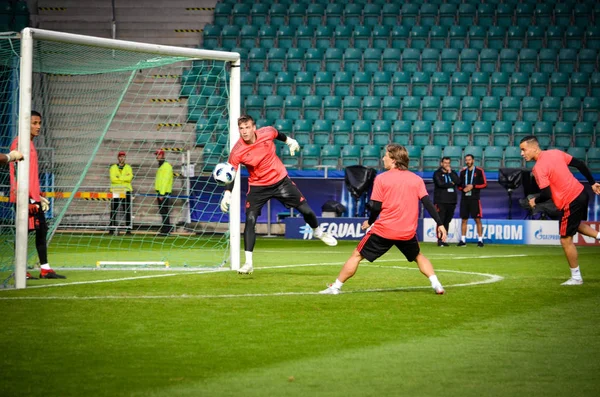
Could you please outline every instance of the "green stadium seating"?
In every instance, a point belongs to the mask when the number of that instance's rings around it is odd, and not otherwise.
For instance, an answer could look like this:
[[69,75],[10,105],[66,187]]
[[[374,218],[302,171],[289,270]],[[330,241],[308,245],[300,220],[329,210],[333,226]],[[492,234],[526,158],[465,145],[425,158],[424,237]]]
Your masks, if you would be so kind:
[[420,146],[410,145],[404,145],[407,150],[409,157],[409,169],[414,170],[421,170],[422,168],[421,155],[421,148]]
[[434,49],[440,50],[447,47],[448,33],[448,28],[444,26],[439,26],[435,25],[431,27],[429,33],[429,48]]
[[575,146],[586,147],[591,147],[594,140],[594,126],[592,122],[579,122],[575,124],[574,133],[574,137],[573,141]]
[[[568,49],[573,49],[578,50],[582,48],[584,36],[585,31],[583,27],[578,25],[571,25],[573,26],[568,26],[565,32],[565,44]],[[586,24],[582,26],[588,26]]]
[[374,121],[380,118],[380,110],[382,106],[381,100],[379,96],[366,96],[363,98],[362,111],[362,118],[365,120]]
[[566,149],[566,152],[570,155],[580,160],[585,160],[586,156],[586,148],[582,147],[570,147]]
[[486,146],[490,144],[490,140],[492,133],[492,125],[491,121],[476,121],[473,125],[473,135],[472,133],[473,141],[473,145],[478,146]]
[[[325,50],[332,47],[333,39],[333,35],[334,29],[330,26],[322,26],[314,25],[315,27],[314,44],[315,48],[323,49]],[[310,4],[309,6],[317,6],[317,4]],[[306,21],[309,21],[308,16]]]
[[[305,18],[306,8],[306,4],[295,3],[294,4],[290,4],[288,9],[287,16],[288,19],[287,22],[290,27],[296,27],[304,25],[306,22]],[[278,25],[281,26],[283,25]]]
[[556,49],[550,48],[544,48],[540,50],[538,56],[538,71],[546,73],[552,73],[556,71],[557,53]]
[[310,119],[314,120],[321,119],[322,113],[322,97],[318,95],[306,95],[303,100],[303,109],[302,113],[304,119]]
[[288,48],[286,54],[286,70],[289,72],[298,73],[303,71],[304,67],[304,63],[305,49],[301,48]]
[[471,76],[470,82],[471,88],[471,95],[479,97],[487,96],[489,93],[489,82],[490,76],[488,72],[474,72]]
[[440,56],[440,52],[438,49],[430,48],[424,48],[421,53],[421,71],[431,73],[435,73],[438,69],[438,60]]
[[565,26],[570,25],[572,16],[573,8],[573,4],[569,3],[556,3],[554,8],[555,22],[556,25]]
[[536,97],[540,98],[548,95],[549,89],[549,74],[544,72],[536,72],[531,74],[530,81],[530,96]]
[[414,72],[411,79],[412,91],[412,96],[424,96],[429,95],[430,79],[430,74],[427,72]]
[[434,171],[439,168],[440,160],[442,156],[442,146],[434,145],[428,145],[423,148],[422,154],[423,162],[423,171]]
[[306,24],[314,26],[318,26],[322,25],[325,12],[325,7],[321,4],[308,4],[306,15]]
[[585,34],[585,39],[586,45],[588,49],[593,49],[597,50],[600,49],[600,26],[595,25],[591,25],[587,27]]
[[333,38],[334,36],[334,44],[335,48],[341,49],[345,49],[350,47],[352,38],[353,28],[351,25],[337,25],[335,28]]
[[266,97],[264,105],[264,115],[266,119],[277,119],[281,118],[281,115],[284,103],[284,99],[283,96],[277,95],[270,95]]
[[392,48],[398,49],[407,47],[409,39],[410,29],[406,26],[397,25],[392,27],[391,32],[391,36],[390,43]]
[[522,102],[521,109],[522,113],[521,117],[523,121],[535,122],[539,119],[541,102],[539,97],[524,97]]
[[457,16],[457,5],[450,3],[444,3],[439,5],[438,22],[441,26],[450,26],[448,27],[461,26],[456,24]]
[[510,48],[505,48],[500,51],[499,56],[499,71],[508,73],[512,73],[517,70],[518,56],[518,50]]
[[407,121],[414,121],[418,119],[419,112],[420,106],[420,98],[415,96],[406,96],[402,99],[401,106],[401,119]]
[[494,72],[491,76],[491,81],[490,92],[492,96],[504,96],[508,94],[508,88],[510,79],[509,77],[509,73],[505,72]]
[[372,29],[368,26],[357,25],[359,26],[354,26],[352,33],[352,47],[363,50],[370,47],[371,30]]
[[498,96],[488,96],[482,98],[481,105],[481,121],[495,121],[499,119],[500,101]]
[[275,26],[281,26],[286,24],[286,17],[288,10],[288,6],[283,4],[275,3],[270,5],[269,12],[269,23]]
[[212,172],[215,166],[222,161],[222,155],[226,147],[222,144],[213,142],[207,142],[204,146],[202,154],[202,161],[203,163],[202,172]]
[[591,96],[596,97],[600,97],[600,75],[599,71],[594,73],[593,72],[590,78],[590,92]]
[[303,103],[303,97],[298,95],[289,95],[285,97],[284,104],[284,114],[283,118],[288,119],[292,119],[296,120],[301,118],[301,115]]
[[309,170],[317,169],[317,167],[321,162],[320,155],[321,157],[321,149],[320,145],[314,144],[308,144],[301,148],[302,164],[302,169]]
[[441,103],[439,96],[424,96],[421,102],[421,119],[427,121],[433,121],[438,120],[439,116],[439,112]]
[[288,49],[294,47],[294,42],[296,31],[295,26],[283,25],[284,26],[279,26],[276,34],[277,40],[277,44],[276,44],[278,48]]
[[[456,96],[464,96],[468,95],[469,91],[469,81],[470,77],[469,73],[463,72],[453,72],[451,79],[451,89],[450,94]],[[440,95],[438,91],[434,91],[435,85],[432,88],[432,93],[436,95]]]
[[570,48],[563,48],[559,50],[558,56],[558,60],[557,69],[560,72],[564,72],[569,73],[576,70],[577,58],[577,50]]
[[498,26],[507,27],[512,25],[513,23],[514,5],[507,3],[497,4],[496,11],[496,22]]
[[591,4],[587,3],[579,3],[575,4],[573,14],[574,12],[574,26],[587,26],[592,23],[592,16],[593,12]]
[[[304,72],[300,71],[295,73],[294,79],[295,89],[295,94],[304,96],[313,94],[314,77],[313,73],[309,72]],[[331,92],[329,89],[329,93]]]
[[277,73],[275,80],[275,93],[278,95],[284,95],[282,96],[292,95],[294,90],[295,85],[294,80],[294,73],[284,71]]
[[245,99],[242,105],[245,109],[247,114],[251,115],[255,119],[263,118],[264,102],[264,97],[257,95],[248,95]]
[[401,24],[405,26],[414,26],[417,24],[417,20],[419,13],[419,5],[406,3],[401,6],[400,17],[401,15]]
[[481,146],[475,145],[469,145],[471,146],[466,146],[463,151],[465,156],[469,154],[473,156],[477,164],[478,161],[480,165],[483,157],[483,149],[485,149]]
[[334,74],[333,83],[333,91],[334,95],[342,96],[346,96],[351,95],[353,91],[352,82],[353,76],[351,72],[339,71]]
[[366,26],[373,27],[380,25],[380,16],[382,12],[381,5],[372,3],[364,4],[362,11],[363,24]]
[[477,7],[477,24],[480,26],[491,26],[494,24],[495,14],[495,5],[492,3],[479,3]]
[[462,98],[460,112],[460,120],[467,121],[471,122],[476,121],[480,119],[480,101],[479,96],[467,96]]
[[553,72],[550,78],[550,96],[557,96],[562,97],[567,96],[569,89],[569,74],[562,72]]
[[382,120],[388,120],[392,121],[398,119],[399,112],[401,108],[401,97],[397,96],[384,96],[382,103]]
[[463,154],[462,155],[463,147],[461,146],[450,146],[450,145],[444,147],[442,154],[443,157],[450,157],[452,162],[454,162],[458,161],[459,166],[460,165],[462,160]]
[[262,71],[258,73],[257,82],[257,94],[260,95],[265,96],[273,94],[273,91],[275,83],[275,77],[276,77],[275,73],[268,71]]
[[579,121],[581,113],[581,109],[582,103],[581,98],[568,96],[563,98],[560,107],[560,114],[562,121],[573,122]]
[[553,15],[553,5],[549,3],[537,3],[535,9],[534,8],[535,24],[537,26],[544,27],[548,26],[552,23]]
[[301,25],[297,27],[295,37],[296,35],[296,47],[300,49],[308,49],[314,47],[314,39],[315,27],[311,25]]
[[518,26],[527,28],[525,27],[531,26],[534,21],[533,19],[534,11],[534,5],[530,3],[518,3],[515,9],[515,21]]
[[465,48],[461,50],[459,59],[460,63],[460,71],[465,72],[472,73],[477,71],[479,59],[479,51],[475,49],[471,48]]
[[441,103],[441,121],[454,121],[458,120],[461,102],[460,96],[444,96]]
[[402,51],[398,48],[387,48],[383,51],[382,60],[382,71],[395,72],[400,70],[401,59],[402,55]]
[[532,122],[528,121],[518,121],[514,123],[513,134],[513,141],[516,146],[520,143],[520,140],[526,136],[533,134],[533,129]]
[[561,122],[556,123],[554,127],[554,146],[558,148],[564,149],[570,147],[573,139],[573,124],[570,122]]
[[324,119],[331,120],[336,120],[340,118],[340,113],[342,106],[342,101],[341,97],[337,96],[326,96],[323,101],[323,111]]
[[450,144],[452,131],[452,123],[449,121],[438,121],[440,120],[434,122],[433,126],[432,143],[434,145],[439,145],[443,147]]
[[475,18],[477,11],[477,7],[473,4],[466,4],[464,3],[459,5],[457,16],[458,24],[465,27],[472,27],[475,23]]
[[390,39],[390,30],[389,26],[383,25],[377,25],[379,26],[374,26],[372,32],[371,37],[372,43],[372,48],[377,49],[383,50],[388,47]]
[[422,3],[419,8],[419,12],[420,23],[425,26],[432,26],[437,25],[438,8],[438,4],[426,3]]
[[509,146],[505,148],[504,157],[504,167],[511,168],[519,168],[523,166],[523,160],[520,154],[520,147],[516,146]]
[[208,119],[204,118],[199,118],[196,124],[196,129],[195,127],[196,135],[196,146],[203,146],[211,141],[214,134],[213,126]]
[[458,70],[459,56],[459,50],[455,48],[446,48],[442,50],[440,58],[440,71],[451,73]]
[[294,124],[293,120],[289,119],[277,119],[279,120],[275,120],[274,125],[273,123],[274,128],[281,132],[286,133],[291,133],[293,130]]
[[431,133],[432,123],[429,121],[418,120],[413,122],[412,137],[412,144],[422,147],[429,144],[431,140]]
[[465,26],[455,25],[454,26],[450,26],[448,36],[448,43],[451,48],[461,50],[466,47],[467,29]]
[[474,25],[470,27],[468,32],[469,48],[479,50],[485,48],[487,35],[487,31],[485,27],[481,25]]
[[471,128],[471,123],[467,121],[457,121],[453,123],[452,140],[452,145],[463,147],[469,145],[471,142],[471,137],[472,133]]
[[504,48],[506,48],[505,41],[506,35],[506,31],[505,27],[501,26],[491,26],[488,28],[487,39],[487,44],[488,48],[494,50],[499,51]]
[[334,27],[342,25],[342,17],[344,10],[343,4],[334,3],[330,3],[326,5],[325,14],[325,22],[326,24]]
[[600,172],[600,147],[593,147],[588,149],[587,154],[587,164],[591,171],[595,173],[596,173]]
[[[409,72],[399,71],[395,71],[392,76],[392,82],[391,86],[393,95],[401,97],[406,96],[410,94],[411,82],[411,75]],[[600,72],[597,77],[598,77],[598,89],[600,92]]]
[[396,120],[392,127],[392,141],[405,146],[409,144],[411,136],[412,128],[412,124],[410,121],[400,120]]
[[371,83],[372,74],[369,72],[355,72],[352,79],[353,94],[359,96],[367,96],[371,94],[371,90],[372,82]]
[[414,49],[424,49],[427,45],[429,33],[429,26],[413,26],[409,33],[410,41],[410,47]]
[[554,50],[558,50],[563,48],[564,32],[564,28],[560,25],[552,25],[547,27],[546,34],[546,48]]
[[498,50],[491,48],[485,48],[480,51],[479,60],[479,70],[482,72],[492,73],[496,71],[498,62]]
[[340,48],[326,48],[324,57],[325,71],[335,72],[343,70],[342,66],[344,50]]
[[396,3],[386,3],[382,5],[381,16],[381,21],[382,25],[389,26],[394,26],[398,25],[400,12],[400,5]]
[[346,167],[354,165],[359,165],[361,157],[361,149],[359,145],[346,145],[342,147],[341,154],[341,166]]
[[[391,92],[392,80],[392,76],[390,72],[378,71],[373,74],[372,83],[372,89],[373,95],[384,96],[388,96]],[[408,76],[408,84],[410,83],[410,76]],[[408,93],[408,86],[407,84],[407,89],[406,93]],[[405,73],[403,72],[397,72],[400,73]]]
[[[231,4],[223,3],[218,3],[215,5],[214,16],[214,24],[219,26],[223,26],[228,24],[231,22],[232,8]],[[204,29],[204,34],[206,34],[206,25]]]
[[[420,62],[420,50],[413,48],[405,48],[402,52],[402,70],[405,71],[414,73],[414,72],[418,71]],[[385,51],[384,53],[384,63],[385,61]],[[395,60],[398,62],[400,58]],[[387,68],[383,70],[388,70]]]
[[501,105],[501,113],[503,121],[508,121],[512,122],[517,121],[520,115],[520,109],[521,103],[519,97],[507,96],[502,98]]
[[509,145],[512,137],[512,123],[509,121],[496,121],[493,125],[492,129],[493,133],[492,140],[492,144],[496,146],[500,146],[504,147]]
[[559,97],[547,96],[542,99],[541,106],[541,120],[544,121],[555,122],[559,120],[561,103],[561,98]]
[[324,96],[331,95],[332,91],[333,79],[333,73],[326,71],[320,71],[315,73],[314,78],[314,94]]
[[519,50],[525,47],[526,32],[526,28],[521,26],[510,26],[507,30],[507,43],[508,49]]
[[487,146],[484,150],[484,155],[483,168],[487,170],[497,170],[502,167],[503,158],[504,154],[503,151],[503,147],[497,146]]
[[597,49],[585,48],[578,51],[578,58],[577,63],[579,72],[592,73],[598,70],[598,58]]
[[344,96],[342,103],[342,109],[343,119],[348,120],[352,120],[354,121],[360,119],[361,105],[361,98],[357,96],[349,96]]
[[380,71],[381,65],[381,61],[382,53],[381,49],[375,48],[366,48],[362,54],[362,69],[366,72],[372,73],[376,73]]
[[274,48],[277,32],[277,27],[270,25],[264,25],[259,29],[258,36],[258,42],[260,47],[263,48],[270,49]]
[[553,129],[552,122],[546,121],[539,121],[534,124],[534,134],[538,140],[539,143],[542,148],[545,149],[552,145],[553,137]]
[[362,148],[361,158],[362,156],[362,165],[366,167],[375,168],[377,169],[380,168],[381,160],[381,150],[382,150],[380,145],[364,145]]
[[596,97],[585,97],[583,100],[582,116],[581,120],[585,122],[592,122],[597,123],[600,119],[599,117],[600,113],[600,98]]
[[241,27],[239,35],[239,44],[241,48],[251,49],[256,47],[256,43],[258,34],[258,26],[254,25],[245,25]]

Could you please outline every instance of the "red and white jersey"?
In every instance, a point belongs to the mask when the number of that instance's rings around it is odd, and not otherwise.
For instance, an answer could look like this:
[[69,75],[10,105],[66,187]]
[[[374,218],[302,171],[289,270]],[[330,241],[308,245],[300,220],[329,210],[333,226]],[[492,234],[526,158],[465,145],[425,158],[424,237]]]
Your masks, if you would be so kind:
[[[37,152],[32,141],[30,142],[29,165],[29,198],[30,198],[37,202],[41,201],[41,192],[39,180],[38,157]],[[17,186],[17,181],[15,163],[11,161],[10,166],[10,202],[16,202]],[[11,151],[17,149],[18,142],[18,138],[15,138],[10,147]]]
[[288,175],[287,170],[277,155],[274,140],[278,135],[278,131],[272,127],[264,127],[256,130],[256,141],[251,144],[247,144],[244,140],[240,138],[235,145],[232,150],[229,157],[229,163],[232,164],[237,171],[241,163],[246,167],[249,173],[249,178],[248,182],[250,186],[267,186],[272,185],[280,181]]
[[371,231],[381,237],[394,240],[408,240],[414,237],[416,233],[421,199],[428,195],[423,179],[409,170],[400,170],[395,168],[378,175],[375,179],[371,200],[382,202],[382,209],[378,218],[372,226]]
[[558,209],[564,209],[583,191],[584,187],[574,176],[567,165],[572,161],[572,156],[560,150],[553,149],[541,152],[532,171],[540,190],[549,186],[552,194],[552,200]]

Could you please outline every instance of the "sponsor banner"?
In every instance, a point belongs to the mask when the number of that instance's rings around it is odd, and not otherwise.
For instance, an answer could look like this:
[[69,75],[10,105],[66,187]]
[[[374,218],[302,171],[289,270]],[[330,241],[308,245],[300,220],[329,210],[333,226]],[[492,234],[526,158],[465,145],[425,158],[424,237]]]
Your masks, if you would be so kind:
[[[359,240],[364,236],[366,231],[361,230],[361,225],[367,218],[343,218],[318,218],[319,223],[323,230],[338,239],[347,240]],[[302,217],[284,218],[285,230],[285,237],[292,239],[303,239],[307,240],[313,238],[312,228],[307,224]]]
[[[574,236],[574,243],[579,246],[600,246],[600,241],[592,237],[585,236],[579,233]],[[581,222],[591,226],[594,230],[600,231],[600,222],[591,222],[587,221],[585,222]]]
[[[506,244],[525,244],[525,221],[519,220],[518,221],[508,220],[482,219],[483,238],[485,243]],[[425,218],[423,229],[424,233],[422,241],[429,242],[437,242],[435,231],[435,222],[430,218]],[[453,219],[450,226],[450,234],[452,238],[449,242],[458,242],[460,237],[461,219]],[[477,242],[476,223],[470,218],[467,225],[466,241],[472,243]]]
[[560,245],[559,226],[559,222],[555,220],[532,220],[530,221],[525,221],[526,229],[525,244],[532,245]]

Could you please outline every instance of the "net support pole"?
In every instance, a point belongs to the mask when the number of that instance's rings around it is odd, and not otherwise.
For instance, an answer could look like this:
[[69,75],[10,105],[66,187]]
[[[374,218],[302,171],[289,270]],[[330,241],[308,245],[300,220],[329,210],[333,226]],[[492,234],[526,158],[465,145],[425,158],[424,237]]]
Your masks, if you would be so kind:
[[15,260],[15,289],[22,289],[26,287],[28,225],[29,175],[31,112],[33,49],[33,38],[30,28],[25,28],[21,34],[20,82],[18,142],[18,147],[24,157],[24,161],[19,163],[17,173],[17,203],[15,223],[16,227]]
[[[237,172],[232,194],[232,201],[230,207],[230,223],[229,227],[230,237],[230,261],[232,270],[238,270],[240,267],[241,241],[240,243],[241,225],[241,181],[240,172]],[[240,83],[241,79],[240,66],[240,59],[238,56],[237,60],[231,63],[230,90],[229,128],[230,138],[230,152],[240,136],[237,121],[240,115]]]

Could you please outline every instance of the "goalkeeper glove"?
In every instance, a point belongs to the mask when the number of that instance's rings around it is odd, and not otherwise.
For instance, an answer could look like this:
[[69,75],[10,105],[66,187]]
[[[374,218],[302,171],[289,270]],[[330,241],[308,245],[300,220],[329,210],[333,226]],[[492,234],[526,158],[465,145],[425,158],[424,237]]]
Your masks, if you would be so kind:
[[294,156],[296,151],[300,151],[300,147],[298,143],[295,139],[288,137],[287,138],[285,142],[285,143],[289,148],[291,157],[292,156]]
[[49,209],[49,200],[47,198],[43,197],[41,197],[41,205],[43,212],[47,212]]
[[9,159],[9,162],[14,162],[19,161],[23,159],[23,155],[18,151],[16,150],[14,150],[7,154],[7,155]]
[[222,212],[227,213],[228,213],[230,205],[231,199],[231,193],[229,190],[225,190],[223,194],[223,197],[221,201],[220,205]]

